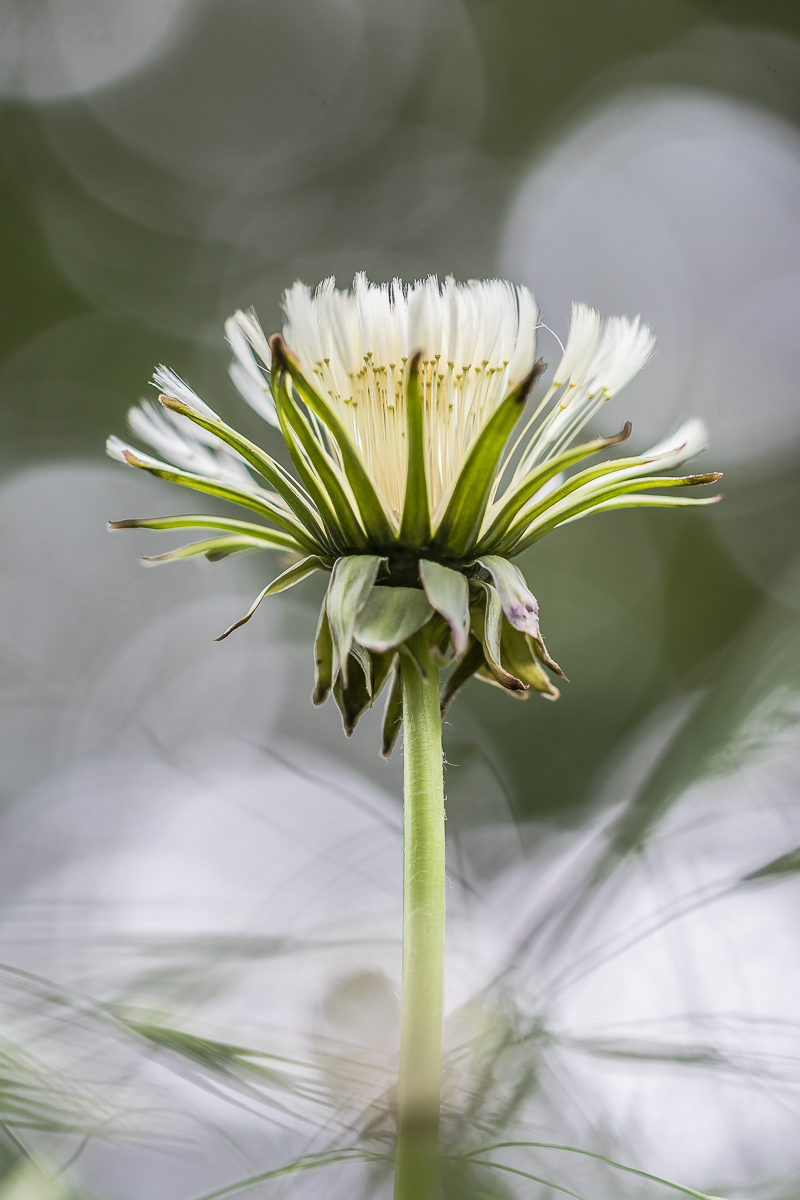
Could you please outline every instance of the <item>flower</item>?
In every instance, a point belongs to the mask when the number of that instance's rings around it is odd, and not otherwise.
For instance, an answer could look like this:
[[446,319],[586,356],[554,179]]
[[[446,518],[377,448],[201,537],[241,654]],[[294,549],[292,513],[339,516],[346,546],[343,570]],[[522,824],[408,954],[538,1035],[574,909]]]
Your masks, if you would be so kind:
[[115,522],[109,528],[206,528],[216,535],[145,561],[159,563],[201,554],[212,560],[272,547],[292,554],[292,564],[264,588],[246,614],[222,638],[251,618],[261,601],[319,570],[331,573],[316,639],[316,704],[333,690],[348,733],[393,677],[384,722],[384,753],[390,753],[403,716],[397,656],[412,655],[425,672],[417,635],[424,627],[435,666],[448,667],[441,694],[443,707],[474,674],[524,698],[533,690],[557,699],[550,674],[563,675],[540,636],[538,604],[512,559],[552,530],[594,512],[632,506],[687,506],[718,501],[656,494],[651,490],[714,483],[719,473],[677,477],[663,474],[699,454],[707,445],[703,423],[689,419],[676,433],[643,454],[570,471],[598,452],[627,440],[632,428],[574,445],[576,437],[607,400],[635,376],[652,354],[653,336],[640,319],[607,318],[582,304],[574,304],[566,346],[548,387],[512,440],[545,365],[536,356],[537,306],[528,289],[498,280],[457,284],[452,278],[378,287],[357,274],[352,291],[339,291],[329,278],[313,292],[299,281],[284,294],[285,330],[267,340],[254,313],[237,312],[225,325],[233,356],[230,377],[249,404],[282,434],[298,477],[228,425],[175,374],[161,366],[154,377],[159,403],[143,402],[129,413],[131,428],[163,457],[156,459],[112,437],[107,451],[121,462],[249,509],[259,521],[197,514]]

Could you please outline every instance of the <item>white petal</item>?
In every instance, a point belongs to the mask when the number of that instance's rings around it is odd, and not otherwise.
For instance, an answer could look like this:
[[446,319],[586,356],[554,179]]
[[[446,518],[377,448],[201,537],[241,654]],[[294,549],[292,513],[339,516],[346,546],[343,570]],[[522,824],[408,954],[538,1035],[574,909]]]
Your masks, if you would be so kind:
[[553,387],[559,387],[569,382],[576,387],[581,387],[586,381],[587,372],[597,353],[601,336],[601,318],[598,312],[584,304],[573,302],[568,337],[562,358],[553,377]]
[[154,373],[153,382],[154,386],[163,394],[182,403],[203,416],[216,420],[221,419],[174,371],[161,364]]
[[677,467],[695,457],[708,447],[708,436],[706,426],[701,419],[691,418],[682,423],[678,430],[644,453],[648,463],[647,470],[655,463],[659,471],[667,470]]
[[637,317],[632,321],[623,317],[615,317],[608,319],[605,325],[597,355],[587,372],[587,378],[591,379],[590,390],[594,393],[601,389],[610,397],[627,384],[642,368],[651,356],[655,340],[649,327]]
[[526,287],[517,287],[518,325],[514,350],[509,365],[509,385],[513,387],[528,374],[536,358],[536,333],[539,316],[538,309],[533,296]]
[[240,361],[234,360],[229,367],[229,375],[237,390],[252,408],[272,426],[279,428],[279,422],[272,396],[262,375],[258,381],[245,369]]
[[237,325],[268,372],[271,368],[271,354],[268,343],[257,317],[253,311],[247,312],[238,309],[230,320]]

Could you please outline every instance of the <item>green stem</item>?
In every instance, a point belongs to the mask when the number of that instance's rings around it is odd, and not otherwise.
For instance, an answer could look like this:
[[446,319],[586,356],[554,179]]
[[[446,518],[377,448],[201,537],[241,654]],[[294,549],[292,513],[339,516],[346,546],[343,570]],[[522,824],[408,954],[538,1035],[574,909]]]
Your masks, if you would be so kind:
[[428,660],[428,641],[421,636],[414,648],[427,670],[425,679],[410,656],[403,655],[401,669],[404,728],[404,889],[401,1038],[398,1089],[398,1120],[394,1200],[439,1200],[438,1134],[440,1097],[444,934],[445,854],[443,773],[438,671]]

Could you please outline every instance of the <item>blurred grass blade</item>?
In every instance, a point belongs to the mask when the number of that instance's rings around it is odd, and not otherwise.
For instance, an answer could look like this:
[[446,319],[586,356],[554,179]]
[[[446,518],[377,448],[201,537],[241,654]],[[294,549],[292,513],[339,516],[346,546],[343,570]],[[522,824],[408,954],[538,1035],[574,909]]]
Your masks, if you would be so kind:
[[[459,1157],[469,1161],[475,1161],[476,1156],[493,1152],[500,1149],[521,1148],[553,1150],[589,1158],[603,1163],[617,1170],[633,1174],[657,1183],[670,1189],[690,1196],[697,1200],[720,1200],[718,1198],[640,1169],[613,1160],[599,1153],[568,1145],[535,1141],[506,1141],[482,1147]],[[510,1169],[486,1160],[484,1165],[497,1167],[501,1169]]]
[[314,1170],[341,1162],[376,1162],[391,1161],[388,1155],[355,1148],[343,1148],[338,1150],[325,1151],[299,1157],[279,1167],[241,1180],[196,1198],[196,1200],[219,1200],[253,1188],[265,1182],[298,1172]]
[[772,860],[763,866],[743,876],[740,882],[745,884],[764,880],[769,881],[777,881],[800,873],[800,846]]

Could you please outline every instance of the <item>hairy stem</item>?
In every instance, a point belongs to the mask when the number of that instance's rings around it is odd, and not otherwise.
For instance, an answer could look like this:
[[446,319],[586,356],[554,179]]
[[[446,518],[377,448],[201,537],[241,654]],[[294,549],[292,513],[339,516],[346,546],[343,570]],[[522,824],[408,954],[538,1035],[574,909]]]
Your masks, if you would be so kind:
[[427,667],[425,680],[411,658],[404,655],[401,668],[404,728],[404,890],[401,1039],[398,1090],[398,1122],[394,1200],[439,1200],[438,1138],[441,1067],[445,872],[444,802],[440,707],[437,670],[428,661],[426,639],[413,647]]

